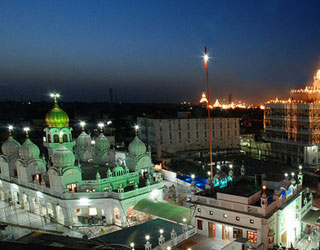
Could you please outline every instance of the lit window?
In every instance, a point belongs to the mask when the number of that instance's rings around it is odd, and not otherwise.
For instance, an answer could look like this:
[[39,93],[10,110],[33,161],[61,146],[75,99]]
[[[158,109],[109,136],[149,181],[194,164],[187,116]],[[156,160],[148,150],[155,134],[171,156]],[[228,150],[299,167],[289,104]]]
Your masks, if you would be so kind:
[[223,214],[223,217],[226,218],[227,218],[227,214]]
[[96,216],[97,214],[97,208],[95,207],[91,208],[89,208],[89,216]]
[[257,233],[256,232],[248,231],[247,232],[247,237],[248,241],[252,242],[253,243],[257,243]]

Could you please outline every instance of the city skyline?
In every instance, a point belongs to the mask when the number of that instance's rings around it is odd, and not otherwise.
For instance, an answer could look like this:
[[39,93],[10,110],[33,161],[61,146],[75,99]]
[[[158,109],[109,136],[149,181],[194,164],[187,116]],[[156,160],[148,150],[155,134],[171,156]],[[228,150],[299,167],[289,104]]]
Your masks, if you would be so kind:
[[183,2],[129,2],[95,1],[41,2],[23,3],[15,1],[5,1],[0,11],[0,26],[3,34],[0,39],[2,45],[0,49],[0,100],[20,100],[20,98],[35,100],[46,100],[49,91],[59,91],[65,101],[109,101],[109,87],[116,92],[118,102],[177,102],[186,101],[197,102],[200,94],[205,90],[205,73],[203,69],[202,55],[204,46],[208,47],[210,56],[209,69],[209,80],[211,92],[211,101],[217,98],[226,99],[229,94],[248,103],[262,103],[272,98],[287,96],[290,89],[300,88],[311,82],[314,74],[319,65],[320,49],[317,44],[320,37],[315,31],[320,23],[317,11],[320,5],[317,1],[309,1],[307,5],[297,1],[240,2],[235,1],[221,2],[197,1]]

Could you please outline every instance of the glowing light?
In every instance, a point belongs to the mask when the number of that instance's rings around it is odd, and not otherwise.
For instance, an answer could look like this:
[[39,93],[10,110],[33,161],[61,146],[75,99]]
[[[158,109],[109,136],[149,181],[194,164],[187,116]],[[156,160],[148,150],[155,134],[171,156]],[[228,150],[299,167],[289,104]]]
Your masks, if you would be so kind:
[[22,129],[26,132],[29,132],[30,130],[30,128],[29,127],[25,127]]
[[229,168],[232,169],[233,167],[232,163],[231,165],[230,163]]
[[150,238],[150,236],[148,235],[146,235],[145,238],[148,242]]
[[286,176],[284,177],[288,177],[288,173],[283,174]]
[[294,177],[295,175],[294,171],[293,173],[292,171],[291,176]]
[[9,125],[8,128],[10,131],[13,130],[14,127],[11,125]]
[[101,129],[103,129],[104,125],[105,127],[104,123],[100,122],[99,124],[98,122],[98,127]]
[[171,250],[171,247],[169,246],[168,245],[167,250]]
[[83,121],[81,121],[80,124],[81,127],[83,127],[87,124]]
[[206,64],[208,62],[209,58],[209,57],[206,53],[205,55],[204,53],[203,58]]
[[136,125],[134,126],[135,130],[138,130],[140,128],[138,127],[140,126]]
[[79,204],[82,205],[89,205],[89,199],[87,198],[80,198],[79,200]]
[[194,173],[193,175],[192,173],[191,178],[194,179],[195,177]]
[[131,244],[130,242],[130,247],[134,248],[135,244],[132,242]]
[[300,164],[299,169],[302,170],[302,165],[301,166]]
[[95,141],[93,140],[91,140],[91,144],[94,145],[95,143]]
[[266,188],[266,185],[263,185],[262,189],[263,187],[263,190],[266,190],[267,186]]
[[108,121],[107,124],[108,125],[112,124],[112,121]]
[[207,173],[209,177],[211,174],[211,172],[209,171]]
[[204,92],[202,94],[202,98],[200,99],[200,103],[204,103],[204,102],[208,103],[208,101]]
[[219,165],[217,165],[217,169],[220,170],[221,170],[221,166]]
[[162,229],[160,229],[159,233],[160,231],[160,234],[163,234],[164,230]]
[[186,223],[187,219],[185,218],[183,218],[183,222]]

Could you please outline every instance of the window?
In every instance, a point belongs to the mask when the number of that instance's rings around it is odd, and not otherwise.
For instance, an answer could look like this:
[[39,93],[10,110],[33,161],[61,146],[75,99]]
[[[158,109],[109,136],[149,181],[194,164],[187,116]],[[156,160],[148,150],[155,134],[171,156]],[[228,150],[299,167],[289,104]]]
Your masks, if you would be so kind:
[[202,220],[197,220],[197,226],[198,230],[203,230],[203,224]]
[[257,243],[257,233],[252,231],[247,231],[247,237],[248,241],[252,242],[253,243]]
[[56,133],[53,138],[54,139],[54,143],[59,143],[59,137]]
[[254,224],[254,220],[252,219],[250,219],[250,223],[253,224]]
[[223,218],[227,218],[227,214],[223,214]]
[[89,216],[96,216],[97,214],[97,208],[95,207],[91,208],[89,208]]
[[68,142],[68,138],[67,134],[63,134],[63,142]]
[[196,138],[199,138],[199,134],[197,130],[196,134]]
[[190,132],[188,132],[188,139],[190,139]]
[[179,132],[179,139],[181,139],[181,132]]
[[213,215],[213,211],[208,212],[211,214],[209,215]]
[[238,216],[236,216],[236,220],[239,221],[240,221],[240,217]]

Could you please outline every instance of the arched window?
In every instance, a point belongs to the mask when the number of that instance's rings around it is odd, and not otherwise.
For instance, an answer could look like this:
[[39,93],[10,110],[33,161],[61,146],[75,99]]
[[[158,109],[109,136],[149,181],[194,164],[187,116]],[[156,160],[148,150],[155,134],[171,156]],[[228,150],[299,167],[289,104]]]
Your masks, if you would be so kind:
[[63,134],[63,142],[68,142],[68,138],[67,134]]
[[59,143],[59,137],[56,133],[53,138],[54,142],[55,143]]
[[50,143],[52,142],[50,134],[48,134],[47,137],[47,142]]

